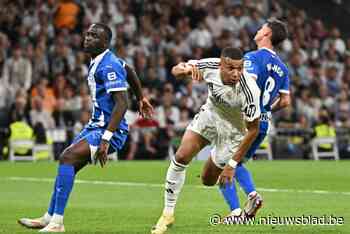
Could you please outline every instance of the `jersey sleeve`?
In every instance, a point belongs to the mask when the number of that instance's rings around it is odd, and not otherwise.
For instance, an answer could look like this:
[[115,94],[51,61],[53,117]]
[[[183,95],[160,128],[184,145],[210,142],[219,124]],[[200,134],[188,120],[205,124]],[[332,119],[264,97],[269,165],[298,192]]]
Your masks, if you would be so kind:
[[249,122],[251,122],[260,117],[261,112],[260,107],[260,94],[261,92],[256,82],[253,78],[243,76],[240,80],[240,84],[242,89],[243,97],[242,107],[242,111],[244,115],[244,119]]
[[101,78],[103,82],[103,84],[108,94],[109,93],[115,91],[123,91],[127,90],[128,85],[127,84],[126,75],[126,71],[122,64],[120,63],[115,63],[117,64],[110,65],[106,65],[102,70],[100,73]]
[[207,59],[193,60],[189,60],[187,63],[191,65],[195,65],[199,70],[204,72],[207,69],[218,69],[220,64],[220,58],[205,58]]
[[244,69],[244,73],[247,73],[256,78],[258,77],[259,72],[259,68],[257,60],[255,55],[251,53],[248,53],[244,55],[244,66],[243,64]]
[[219,68],[220,64],[220,58],[205,58],[207,59],[194,60],[190,60],[186,63],[188,64],[196,66],[203,74],[203,79],[207,82],[209,82],[213,79],[210,79],[211,75],[208,75]]
[[289,70],[285,69],[284,74],[284,75],[281,80],[282,80],[282,84],[279,90],[280,93],[284,93],[288,94],[290,93],[289,88],[290,83],[288,71]]

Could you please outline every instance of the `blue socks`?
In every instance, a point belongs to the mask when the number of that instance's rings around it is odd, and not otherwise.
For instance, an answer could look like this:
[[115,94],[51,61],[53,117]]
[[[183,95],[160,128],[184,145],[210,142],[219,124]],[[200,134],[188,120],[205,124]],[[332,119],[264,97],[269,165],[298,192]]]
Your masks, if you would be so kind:
[[236,168],[235,176],[238,182],[243,189],[247,196],[250,192],[256,191],[254,183],[250,172],[246,169],[242,163],[239,163]]
[[52,216],[54,212],[56,200],[56,194],[57,180],[57,176],[56,178],[53,191],[51,198],[51,200],[49,206],[48,211],[47,211],[50,216]]
[[219,187],[225,200],[229,206],[231,210],[231,211],[236,209],[239,208],[240,208],[238,195],[236,190],[235,181],[233,181],[232,184],[227,183],[223,186],[221,186]]
[[239,198],[237,192],[235,184],[235,180],[237,180],[240,185],[243,189],[247,196],[250,192],[256,191],[254,183],[250,172],[246,169],[242,163],[241,163],[237,165],[235,175],[235,179],[232,184],[227,183],[225,186],[221,187],[220,188],[221,191],[227,204],[228,204],[231,210],[231,211],[240,208],[239,202]]
[[51,216],[54,212],[54,214],[63,215],[68,199],[74,183],[75,174],[74,167],[71,165],[59,165],[58,170],[58,174],[56,178],[55,187],[51,200],[50,206],[48,212]]

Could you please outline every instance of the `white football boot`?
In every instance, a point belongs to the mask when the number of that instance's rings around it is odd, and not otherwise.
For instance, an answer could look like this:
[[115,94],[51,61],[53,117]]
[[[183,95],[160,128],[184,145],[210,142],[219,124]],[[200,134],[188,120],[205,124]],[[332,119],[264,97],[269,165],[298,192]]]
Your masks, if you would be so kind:
[[55,222],[50,222],[47,226],[40,230],[38,231],[41,233],[58,233],[65,232],[65,229],[63,224],[53,223]]
[[245,205],[244,210],[245,215],[247,218],[251,218],[255,217],[256,214],[258,210],[262,207],[263,201],[262,197],[261,195],[257,193],[252,193],[254,194],[249,194],[248,199]]
[[175,218],[173,214],[169,214],[163,213],[159,219],[156,225],[152,228],[151,233],[154,234],[164,234],[169,227],[175,222]]
[[41,216],[43,217],[33,219],[29,218],[22,218],[18,220],[18,223],[27,228],[36,229],[40,229],[45,227],[49,224],[50,220],[44,216]]

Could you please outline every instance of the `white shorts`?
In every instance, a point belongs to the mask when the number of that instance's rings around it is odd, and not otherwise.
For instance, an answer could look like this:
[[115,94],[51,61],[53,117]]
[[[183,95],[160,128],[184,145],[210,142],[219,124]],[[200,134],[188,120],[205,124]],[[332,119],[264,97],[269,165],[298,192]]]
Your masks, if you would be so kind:
[[226,120],[221,117],[212,109],[208,106],[204,105],[188,126],[187,129],[197,133],[209,141],[213,147],[211,151],[211,157],[215,165],[220,168],[223,168],[233,156],[243,138],[242,132],[237,129],[232,123]]

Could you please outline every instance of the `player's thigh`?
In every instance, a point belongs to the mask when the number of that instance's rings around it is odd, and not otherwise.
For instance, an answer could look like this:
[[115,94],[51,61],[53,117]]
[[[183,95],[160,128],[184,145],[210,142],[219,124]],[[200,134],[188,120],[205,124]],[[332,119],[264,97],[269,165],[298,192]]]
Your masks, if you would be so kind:
[[203,184],[207,186],[211,186],[215,185],[218,179],[218,178],[222,171],[222,169],[220,168],[213,162],[212,157],[209,157],[204,166],[201,177],[202,181]]
[[187,165],[192,159],[194,156],[198,154],[200,150],[210,143],[209,141],[199,134],[191,130],[186,130],[186,131],[183,137],[180,145],[176,153],[175,158],[177,162]]
[[76,171],[80,169],[88,163],[90,162],[90,146],[88,142],[84,139],[83,139],[69,146],[69,147],[65,149],[61,155],[59,160],[61,165],[62,164],[66,164],[73,165],[76,169]]

